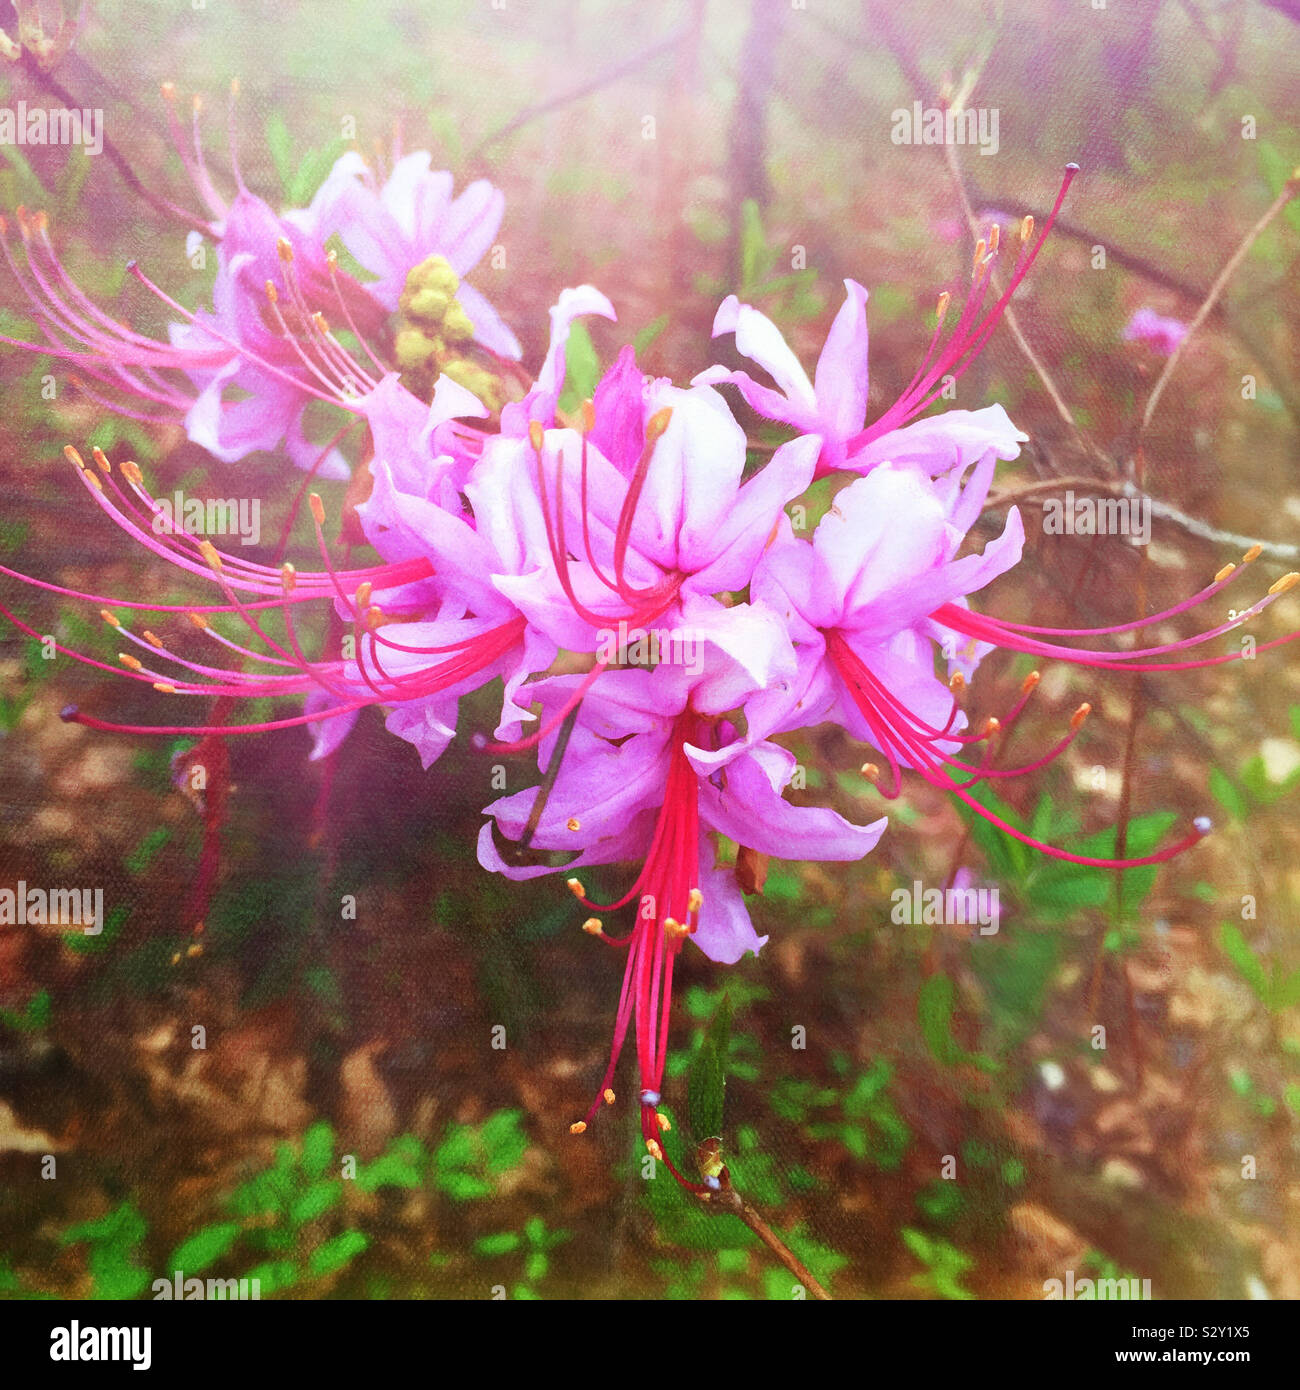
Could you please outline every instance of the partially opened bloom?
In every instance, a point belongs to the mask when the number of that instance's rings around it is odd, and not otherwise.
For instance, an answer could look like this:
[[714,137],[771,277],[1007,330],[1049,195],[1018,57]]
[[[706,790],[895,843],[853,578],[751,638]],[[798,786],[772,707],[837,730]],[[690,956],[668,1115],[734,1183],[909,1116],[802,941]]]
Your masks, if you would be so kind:
[[[856,860],[873,848],[887,822],[856,827],[828,809],[792,806],[782,795],[796,769],[794,755],[770,743],[739,741],[733,717],[752,694],[792,671],[792,655],[780,620],[760,605],[729,608],[733,648],[744,652],[743,662],[706,638],[692,662],[667,658],[653,670],[611,670],[586,692],[548,791],[529,789],[491,803],[479,842],[480,863],[515,880],[563,871],[582,907],[593,914],[629,911],[631,927],[611,937],[598,916],[587,919],[584,930],[628,952],[609,1062],[586,1118],[572,1127],[579,1133],[614,1096],[611,1088],[623,1042],[634,1024],[643,1135],[658,1157],[661,1100],[674,962],[688,939],[713,960],[730,963],[761,947],[730,867],[715,864],[714,833],[764,854],[801,859]],[[595,865],[638,863],[629,888],[611,904],[597,904],[578,874]],[[581,677],[555,677],[530,688],[547,716],[570,706]],[[571,852],[574,856],[559,866],[523,862],[523,851]],[[538,763],[547,768],[563,735],[556,730],[541,740]],[[514,852],[499,849],[493,825],[502,836],[521,844]]]
[[396,313],[411,270],[434,255],[444,258],[461,282],[455,296],[472,324],[476,341],[500,355],[516,358],[521,354],[517,338],[482,294],[462,279],[479,264],[496,239],[504,212],[504,195],[487,180],[475,180],[454,198],[452,174],[431,169],[431,154],[421,150],[398,159],[382,185],[361,155],[351,150],[338,160],[301,220],[321,242],[336,233],[358,263],[377,278],[364,283],[366,290],[388,310]]

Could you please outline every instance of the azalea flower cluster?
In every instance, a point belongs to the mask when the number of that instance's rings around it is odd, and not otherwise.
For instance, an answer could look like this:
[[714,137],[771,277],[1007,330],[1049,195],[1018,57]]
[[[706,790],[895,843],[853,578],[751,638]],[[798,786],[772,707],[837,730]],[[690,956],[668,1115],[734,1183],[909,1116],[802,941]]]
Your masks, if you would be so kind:
[[[1117,862],[1043,845],[983,806],[975,786],[1041,769],[1075,739],[1089,708],[1082,706],[1057,744],[1020,768],[993,767],[992,749],[1032,697],[1033,673],[1000,716],[972,726],[961,699],[981,660],[995,647],[1112,670],[1166,670],[1233,659],[1184,655],[1258,613],[1298,578],[1291,574],[1229,623],[1158,645],[1117,645],[1142,622],[1077,633],[1004,621],[976,610],[969,599],[1019,562],[1025,533],[1017,510],[982,550],[966,545],[1001,461],[1015,458],[1024,439],[1000,407],[926,413],[977,356],[1044,243],[1074,170],[1040,231],[1027,218],[1004,244],[996,224],[979,244],[963,306],[941,295],[934,334],[912,381],[893,404],[869,417],[866,289],[850,280],[811,379],[774,324],[755,308],[728,297],[713,325],[765,379],[713,365],[684,386],[646,376],[625,347],[587,402],[561,410],[570,332],[584,315],[615,320],[614,305],[591,285],[563,290],[551,311],[549,347],[535,376],[519,365],[519,342],[467,276],[492,246],[503,214],[501,193],[480,181],[459,194],[423,153],[399,158],[381,182],[354,153],[341,158],[308,208],[278,213],[241,184],[228,203],[176,132],[220,250],[212,309],[186,309],[135,266],[131,270],[177,317],[166,342],[134,332],[95,306],[63,269],[43,217],[19,213],[20,249],[4,247],[44,336],[37,350],[64,360],[93,399],[146,420],[175,422],[224,464],[270,449],[321,478],[351,478],[343,513],[344,560],[332,554],[321,495],[308,494],[317,552],[310,566],[242,554],[158,521],[160,507],[137,464],[66,450],[91,501],[152,555],[214,588],[205,602],[173,605],[89,593],[3,571],[46,590],[97,605],[123,642],[118,668],[69,649],[69,657],[222,714],[132,726],[69,707],[64,716],[93,729],[218,738],[299,727],[312,736],[311,758],[329,758],[368,706],[431,767],[456,735],[461,698],[499,680],[502,706],[494,732],[472,735],[485,756],[535,751],[541,782],[488,803],[477,846],[482,866],[513,879],[563,874],[590,935],[625,956],[608,1065],[577,1133],[614,1097],[613,1080],[625,1041],[634,1034],[642,1134],[655,1157],[664,1155],[661,1101],[675,963],[688,942],[721,963],[761,949],[735,864],[718,862],[720,842],[783,859],[853,861],[869,853],[887,827],[786,798],[798,765],[779,737],[833,722],[871,751],[862,774],[892,800],[910,771],[1042,852],[1083,864],[1148,864],[1173,857],[1209,831],[1204,819],[1148,857]],[[791,435],[757,467],[733,407],[740,401]],[[831,477],[839,487],[811,536],[794,529],[814,481]],[[586,886],[594,869],[626,864],[623,893],[603,905]],[[1198,594],[1146,623],[1161,622],[1217,595],[1243,571],[1229,566]],[[320,402],[340,416],[333,438],[311,442],[303,419]],[[280,701],[274,718],[240,721],[237,701]],[[163,636],[129,618],[160,613]],[[341,444],[352,434],[362,440],[350,467]],[[1003,287],[994,289],[994,265],[1011,259]]]

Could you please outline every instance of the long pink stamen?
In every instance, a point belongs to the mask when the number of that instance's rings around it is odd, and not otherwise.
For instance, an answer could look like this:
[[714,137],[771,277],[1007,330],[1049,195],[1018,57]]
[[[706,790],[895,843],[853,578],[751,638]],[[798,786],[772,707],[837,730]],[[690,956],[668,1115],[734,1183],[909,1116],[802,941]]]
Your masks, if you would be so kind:
[[[838,632],[827,636],[827,653],[837,674],[868,723],[879,750],[889,761],[895,784],[889,795],[897,795],[900,755],[904,756],[928,784],[957,795],[971,810],[1012,837],[1050,857],[1086,866],[1127,869],[1164,862],[1181,853],[1209,833],[1211,826],[1206,818],[1197,818],[1189,835],[1165,849],[1144,857],[1125,859],[1079,855],[1051,846],[1018,829],[970,795],[969,788],[986,776],[1015,775],[958,763],[932,741],[909,730],[906,723],[892,711],[883,686]],[[1087,711],[1086,705],[1075,715],[1070,734],[1045,757],[1016,772],[1034,771],[1070,746]],[[944,761],[976,775],[968,782],[954,781],[941,770]],[[1020,713],[1028,690],[1008,717],[1008,722]]]

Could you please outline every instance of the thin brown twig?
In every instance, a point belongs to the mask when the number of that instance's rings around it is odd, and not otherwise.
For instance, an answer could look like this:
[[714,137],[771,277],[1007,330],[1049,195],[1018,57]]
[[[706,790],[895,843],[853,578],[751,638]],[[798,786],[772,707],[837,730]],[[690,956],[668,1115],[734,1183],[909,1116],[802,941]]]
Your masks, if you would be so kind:
[[1064,489],[1079,489],[1100,495],[1125,498],[1145,498],[1150,504],[1152,517],[1177,526],[1200,539],[1245,550],[1258,545],[1262,553],[1282,562],[1300,561],[1300,545],[1254,538],[1214,527],[1159,499],[1151,497],[1130,481],[1110,481],[1080,476],[1062,476],[1039,480],[990,496],[985,503],[985,510],[998,509],[1024,501],[1036,501],[1037,495]]
[[566,90],[553,97],[531,105],[477,142],[466,155],[467,162],[476,159],[484,150],[536,119],[592,94],[678,45],[692,32],[692,24],[683,25],[641,52],[607,67],[593,77]]
[[1187,332],[1168,359],[1149,396],[1143,413],[1138,433],[1139,440],[1149,424],[1167,384],[1177,367],[1189,342],[1208,317],[1232,276],[1259,237],[1273,220],[1300,191],[1300,177],[1293,174],[1269,207],[1248,231],[1211,286],[1206,297],[1188,327]]
[[804,1288],[816,1299],[823,1301],[833,1301],[830,1293],[815,1277],[749,1201],[728,1184],[720,1192],[708,1194],[700,1200],[707,1202],[710,1208],[736,1216],[760,1239]]

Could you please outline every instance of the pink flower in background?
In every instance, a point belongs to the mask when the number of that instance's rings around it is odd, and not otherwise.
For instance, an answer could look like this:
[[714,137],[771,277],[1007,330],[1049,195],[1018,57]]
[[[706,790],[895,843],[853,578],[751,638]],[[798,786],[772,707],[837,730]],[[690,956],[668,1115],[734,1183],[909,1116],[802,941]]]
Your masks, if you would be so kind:
[[1175,318],[1160,315],[1148,307],[1137,309],[1123,331],[1122,336],[1125,341],[1136,341],[1144,343],[1156,352],[1166,357],[1171,355],[1187,335],[1189,326]]

